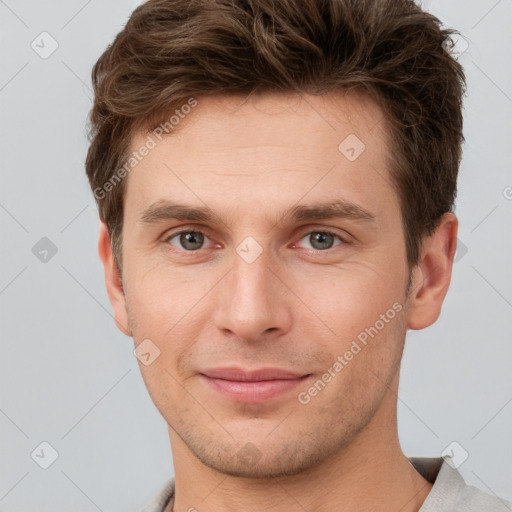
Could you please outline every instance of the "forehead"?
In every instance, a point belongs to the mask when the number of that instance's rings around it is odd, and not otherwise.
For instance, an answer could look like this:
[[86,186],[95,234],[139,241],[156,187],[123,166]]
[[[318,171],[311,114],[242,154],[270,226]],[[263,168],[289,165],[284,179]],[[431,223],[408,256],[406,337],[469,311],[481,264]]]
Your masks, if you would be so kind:
[[372,198],[375,207],[379,209],[378,199],[386,188],[389,199],[388,143],[383,114],[379,106],[365,94],[353,92],[318,96],[291,94],[270,94],[249,97],[229,96],[198,98],[196,105],[174,120],[172,132],[167,135],[156,135],[152,132],[134,134],[130,150],[136,151],[147,143],[149,136],[155,143],[129,175],[124,206],[140,211],[158,200],[169,198],[199,205],[207,200],[214,209],[216,205],[235,211],[244,203],[273,205],[294,204],[303,196],[315,203],[329,192],[332,200],[347,194],[353,202],[366,203]]
[[[369,95],[358,89],[354,89],[321,95],[290,93],[266,93],[249,95],[221,95],[192,98],[177,106],[173,112],[163,116],[163,121],[160,125],[160,131],[165,128],[170,129],[171,133],[156,134],[157,140],[173,138],[187,144],[191,130],[197,134],[201,133],[203,141],[213,141],[217,144],[227,142],[232,146],[236,143],[246,144],[278,143],[302,136],[312,137],[317,134],[347,130],[351,130],[371,144],[379,138],[385,139],[386,135],[382,130],[385,124],[385,117],[380,107]],[[131,147],[135,149],[151,132],[139,132],[133,135]],[[276,130],[280,131],[285,140],[276,141],[273,137]],[[246,140],[246,132],[251,130],[256,137],[252,140]],[[298,120],[306,124],[297,125]],[[335,138],[342,135],[341,131]]]

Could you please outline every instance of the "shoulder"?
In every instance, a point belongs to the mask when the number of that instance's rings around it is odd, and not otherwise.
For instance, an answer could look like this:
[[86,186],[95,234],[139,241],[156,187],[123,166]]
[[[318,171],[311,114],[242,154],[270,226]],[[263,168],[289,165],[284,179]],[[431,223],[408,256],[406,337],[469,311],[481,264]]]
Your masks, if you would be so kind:
[[512,511],[512,503],[499,497],[488,494],[472,486],[467,485],[459,472],[448,459],[408,458],[419,473],[434,484],[419,512],[504,512],[508,510]]
[[454,510],[464,512],[471,512],[476,511],[481,512],[485,511],[494,512],[506,512],[506,510],[512,510],[512,503],[499,497],[490,495],[481,491],[475,487],[466,485],[461,493]]

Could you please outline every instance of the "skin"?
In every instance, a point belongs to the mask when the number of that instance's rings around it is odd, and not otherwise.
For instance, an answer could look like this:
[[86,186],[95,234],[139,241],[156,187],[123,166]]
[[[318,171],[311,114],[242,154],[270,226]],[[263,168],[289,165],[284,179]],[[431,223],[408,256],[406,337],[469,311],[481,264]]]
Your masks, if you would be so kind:
[[[387,130],[381,109],[370,98],[354,93],[303,97],[291,94],[269,94],[246,99],[235,96],[200,98],[194,110],[138,164],[128,177],[124,206],[122,287],[113,259],[108,231],[102,224],[98,249],[104,265],[106,284],[118,327],[138,344],[149,338],[161,352],[151,365],[139,367],[153,401],[168,424],[176,479],[174,511],[322,511],[333,510],[356,511],[418,511],[432,486],[416,472],[402,452],[398,440],[396,414],[399,368],[407,329],[423,329],[437,320],[450,282],[458,225],[455,215],[445,214],[434,234],[423,241],[420,264],[413,268],[411,292],[405,295],[409,274],[398,197],[389,180]],[[301,387],[260,404],[238,403],[210,388],[199,374],[206,369],[234,365],[247,369],[276,367],[311,375]],[[299,402],[297,394],[310,388],[352,344],[364,329],[374,325],[397,302],[402,308],[307,405]],[[375,216],[372,222],[347,218],[288,221],[283,212],[298,205],[326,203],[341,199],[357,204]],[[220,218],[216,223],[166,219],[151,223],[141,221],[142,212],[160,200],[210,207]],[[367,148],[355,161],[349,161],[337,148],[348,134],[356,134]],[[235,249],[249,236],[255,239],[263,252],[250,264]],[[176,235],[180,230],[205,233],[191,252]],[[323,247],[313,237],[327,230],[341,237],[328,237]],[[140,147],[148,135],[140,132],[133,137],[132,148]]]

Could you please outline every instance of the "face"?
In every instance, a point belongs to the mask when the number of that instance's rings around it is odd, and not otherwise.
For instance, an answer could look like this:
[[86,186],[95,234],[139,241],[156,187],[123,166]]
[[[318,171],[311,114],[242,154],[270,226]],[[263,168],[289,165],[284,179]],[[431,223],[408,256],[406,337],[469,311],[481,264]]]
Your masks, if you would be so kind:
[[[237,97],[203,98],[175,132],[158,143],[127,177],[123,233],[123,294],[115,303],[116,317],[146,354],[139,366],[152,399],[170,427],[170,431],[202,464],[227,474],[243,476],[275,476],[298,473],[345,449],[370,427],[387,396],[401,359],[409,308],[405,293],[409,276],[398,196],[389,181],[387,144],[382,112],[370,99],[356,94],[316,97],[275,94],[243,100]],[[134,150],[143,145],[148,134],[137,134],[132,143]]]

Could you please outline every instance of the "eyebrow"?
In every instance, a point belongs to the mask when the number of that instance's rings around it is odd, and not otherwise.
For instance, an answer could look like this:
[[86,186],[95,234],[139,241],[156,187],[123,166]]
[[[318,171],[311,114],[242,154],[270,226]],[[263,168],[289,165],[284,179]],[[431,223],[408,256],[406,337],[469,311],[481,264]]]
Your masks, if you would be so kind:
[[[345,219],[371,223],[376,221],[376,216],[362,207],[352,202],[344,200],[339,200],[334,202],[305,205],[298,205],[287,210],[282,217],[281,224],[287,221],[298,222],[308,220],[337,219]],[[195,207],[174,203],[167,200],[161,200],[152,204],[141,213],[140,220],[143,224],[153,224],[168,220],[175,220],[211,223],[224,223],[220,217],[210,208],[206,206]]]

